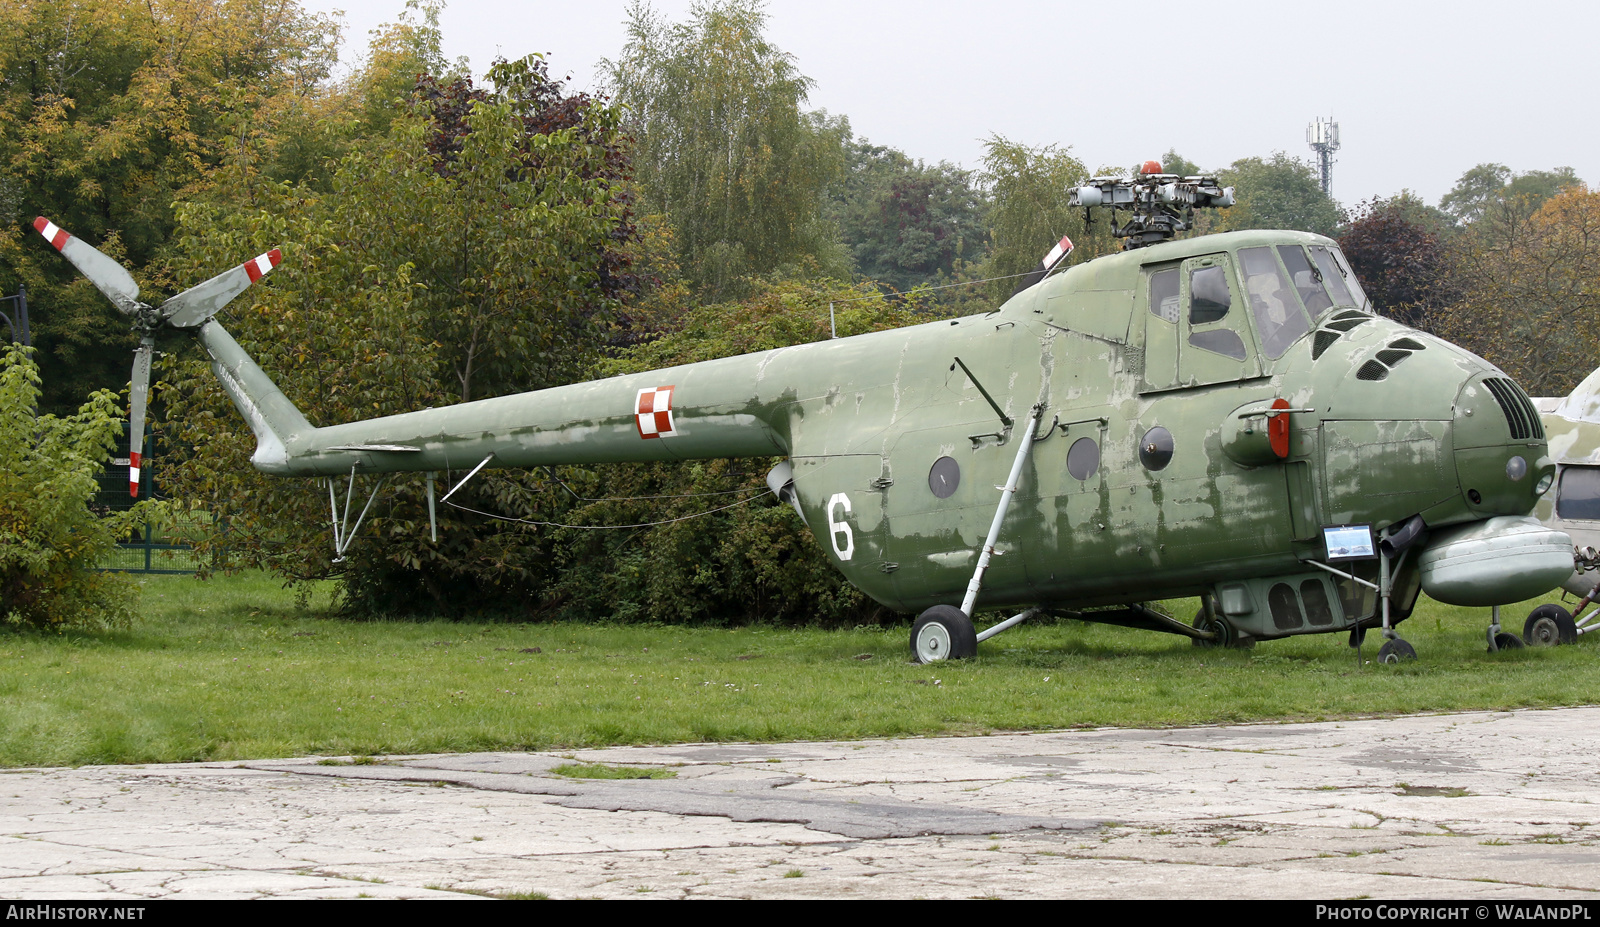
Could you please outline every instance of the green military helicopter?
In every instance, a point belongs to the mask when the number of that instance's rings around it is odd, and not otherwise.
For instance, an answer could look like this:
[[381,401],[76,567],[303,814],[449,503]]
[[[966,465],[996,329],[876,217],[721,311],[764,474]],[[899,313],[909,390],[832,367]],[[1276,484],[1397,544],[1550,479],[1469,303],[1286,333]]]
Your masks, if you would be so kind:
[[[1416,656],[1393,628],[1410,613],[1421,589],[1447,603],[1494,607],[1489,646],[1521,645],[1498,625],[1498,606],[1550,590],[1573,571],[1571,540],[1527,517],[1555,474],[1537,412],[1521,389],[1496,367],[1458,347],[1374,314],[1336,243],[1318,235],[1284,231],[1243,231],[1178,240],[1197,208],[1232,204],[1216,178],[1171,176],[1152,161],[1134,178],[1096,178],[1072,192],[1076,206],[1109,211],[1123,252],[1070,266],[1065,238],[1006,303],[985,314],[339,425],[313,427],[212,316],[279,259],[274,251],[151,308],[122,267],[40,218],[35,226],[127,315],[145,338],[135,361],[132,394],[136,436],[145,411],[151,336],[163,327],[193,332],[259,443],[251,462],[265,474],[327,477],[337,555],[362,523],[348,524],[357,475],[427,472],[431,515],[435,473],[501,467],[740,457],[783,457],[767,478],[850,582],[888,608],[920,612],[910,636],[918,662],[974,656],[979,642],[1042,612],[1179,634],[1201,644],[1235,646],[1298,634],[1383,629],[1382,662]],[[1192,626],[1142,604],[1189,595],[1204,603]],[[1023,609],[979,634],[971,619],[978,609]],[[349,479],[341,515],[334,478]]]
[[1553,603],[1537,606],[1526,619],[1523,636],[1527,643],[1542,646],[1574,643],[1580,636],[1600,629],[1600,607],[1590,608],[1600,597],[1600,520],[1600,368],[1590,373],[1567,397],[1535,398],[1556,468],[1554,491],[1542,496],[1533,514],[1548,527],[1568,534],[1574,541],[1574,568],[1561,584],[1562,591],[1581,597],[1571,611]]

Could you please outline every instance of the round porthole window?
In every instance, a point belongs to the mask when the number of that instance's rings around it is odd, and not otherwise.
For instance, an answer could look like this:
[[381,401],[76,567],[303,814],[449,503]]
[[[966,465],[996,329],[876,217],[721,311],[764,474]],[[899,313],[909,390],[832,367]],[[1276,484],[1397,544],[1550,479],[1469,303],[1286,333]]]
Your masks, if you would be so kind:
[[1100,459],[1100,451],[1095,439],[1083,436],[1073,443],[1068,450],[1066,465],[1069,473],[1075,480],[1086,481],[1097,471]]
[[1163,470],[1171,461],[1174,451],[1173,437],[1169,430],[1157,425],[1146,432],[1140,443],[1139,454],[1142,464],[1151,471]]
[[946,456],[940,458],[935,462],[930,470],[928,481],[931,492],[939,499],[949,498],[959,487],[960,479],[960,466],[953,458]]

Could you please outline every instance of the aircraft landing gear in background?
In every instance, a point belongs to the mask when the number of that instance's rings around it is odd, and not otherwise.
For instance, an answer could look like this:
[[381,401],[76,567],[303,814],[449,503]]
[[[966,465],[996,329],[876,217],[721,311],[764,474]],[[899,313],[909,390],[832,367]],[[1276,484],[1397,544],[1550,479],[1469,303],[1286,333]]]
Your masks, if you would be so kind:
[[1501,651],[1521,649],[1525,646],[1523,640],[1514,634],[1502,631],[1500,624],[1500,606],[1492,606],[1491,616],[1491,623],[1486,634],[1488,645],[1488,652],[1492,653]]
[[1575,643],[1578,637],[1578,632],[1573,616],[1559,605],[1545,604],[1534,609],[1530,614],[1525,624],[1523,639],[1529,646],[1550,646]]
[[911,633],[910,644],[913,657],[917,663],[926,664],[948,659],[963,659],[975,656],[977,647],[976,633],[971,619],[958,608],[948,605],[935,605],[924,611],[914,623]]
[[1380,664],[1396,664],[1417,660],[1417,655],[1413,646],[1401,638],[1396,637],[1386,641],[1380,648],[1377,659]]
[[1254,647],[1256,642],[1254,638],[1242,636],[1226,619],[1219,616],[1208,616],[1203,607],[1193,622],[1193,627],[1199,630],[1213,632],[1216,636],[1213,640],[1192,639],[1192,644],[1197,647],[1220,647],[1232,649],[1249,649]]
[[1525,645],[1521,638],[1508,632],[1501,632],[1490,637],[1490,652],[1522,649]]

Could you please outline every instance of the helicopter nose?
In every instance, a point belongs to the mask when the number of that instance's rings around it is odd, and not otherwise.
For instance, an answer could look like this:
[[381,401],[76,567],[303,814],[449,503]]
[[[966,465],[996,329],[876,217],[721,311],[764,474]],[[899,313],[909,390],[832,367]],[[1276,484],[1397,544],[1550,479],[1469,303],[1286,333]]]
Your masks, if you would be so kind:
[[1423,588],[1431,597],[1448,604],[1467,606],[1503,605],[1541,594],[1565,580],[1572,570],[1571,539],[1527,515],[1540,495],[1549,487],[1555,472],[1536,407],[1513,381],[1496,371],[1475,374],[1460,387],[1454,406],[1452,428],[1456,476],[1464,507],[1476,520],[1447,527],[1431,535],[1418,560]]
[[1549,453],[1537,408],[1515,382],[1496,371],[1468,378],[1458,393],[1454,407],[1453,432],[1458,483],[1469,511],[1481,518],[1503,515],[1523,515],[1529,512],[1554,478],[1555,464]]

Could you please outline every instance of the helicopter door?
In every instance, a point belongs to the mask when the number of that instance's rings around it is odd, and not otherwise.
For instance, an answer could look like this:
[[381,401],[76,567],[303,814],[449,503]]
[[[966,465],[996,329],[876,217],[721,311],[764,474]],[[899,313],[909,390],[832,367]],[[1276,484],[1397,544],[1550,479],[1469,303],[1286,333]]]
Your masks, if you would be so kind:
[[1187,386],[1202,386],[1260,376],[1260,367],[1246,318],[1246,309],[1236,290],[1227,254],[1216,254],[1186,260],[1182,268],[1183,292],[1179,355],[1179,379]]
[[1146,297],[1144,381],[1140,392],[1150,392],[1178,388],[1178,322],[1180,315],[1180,266],[1172,265],[1148,271],[1144,291]]
[[1142,393],[1231,382],[1260,376],[1260,366],[1227,254],[1220,253],[1188,259],[1180,264],[1154,268],[1148,273],[1145,352],[1145,380]]

